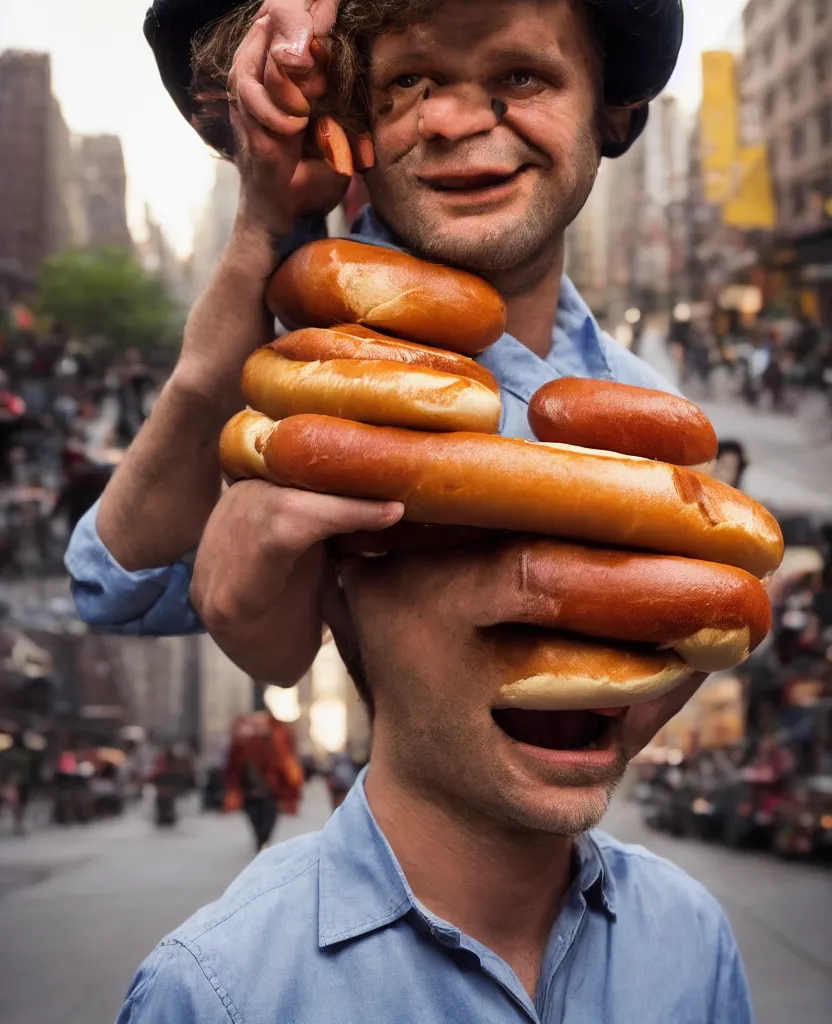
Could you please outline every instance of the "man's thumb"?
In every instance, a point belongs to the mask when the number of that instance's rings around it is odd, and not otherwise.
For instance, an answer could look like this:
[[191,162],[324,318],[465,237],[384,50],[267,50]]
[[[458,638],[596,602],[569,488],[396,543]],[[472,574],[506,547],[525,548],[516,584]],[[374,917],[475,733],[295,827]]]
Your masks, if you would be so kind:
[[327,537],[359,532],[374,532],[384,530],[398,523],[404,514],[404,505],[400,502],[381,502],[357,499],[340,499],[332,509],[325,528]]
[[309,11],[296,0],[266,0],[261,10],[261,17],[267,17],[271,40],[269,48],[270,54],[276,63],[285,68],[309,68],[314,64],[310,51],[310,44],[314,35],[314,25]]

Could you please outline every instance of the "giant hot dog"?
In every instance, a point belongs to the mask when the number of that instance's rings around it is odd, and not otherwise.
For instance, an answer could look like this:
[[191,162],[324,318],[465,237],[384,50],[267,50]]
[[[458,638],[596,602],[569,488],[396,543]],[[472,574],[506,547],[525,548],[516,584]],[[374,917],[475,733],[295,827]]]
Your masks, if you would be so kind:
[[[532,708],[616,707],[655,698],[693,671],[711,672],[738,663],[760,642],[769,627],[770,605],[758,578],[774,570],[782,557],[782,536],[774,520],[757,502],[686,467],[709,461],[716,443],[711,425],[694,405],[672,395],[594,381],[563,380],[546,385],[532,400],[529,419],[538,443],[495,436],[500,412],[499,392],[491,375],[469,358],[500,336],[505,312],[493,289],[471,277],[391,251],[342,242],[314,243],[288,260],[270,285],[270,305],[287,325],[301,328],[254,354],[246,367],[243,389],[252,408],[234,418],[223,433],[220,458],[229,478],[259,477],[282,485],[346,496],[403,501],[406,521],[384,534],[350,538],[337,547],[342,554],[481,543],[483,578],[478,594],[500,593],[492,609],[484,599],[477,622],[506,672],[500,706]],[[522,586],[498,587],[506,557],[522,563]],[[517,607],[506,607],[507,592],[519,594]]]
[[470,430],[497,433],[502,407],[495,379],[474,361],[458,355],[399,341],[366,331],[363,336],[332,330],[297,331],[254,353],[243,370],[242,391],[250,406],[276,419],[308,411],[366,423],[439,431]]
[[[440,435],[360,424],[324,416],[298,415],[270,425],[266,418],[259,424],[260,450],[265,477],[278,484],[351,497],[403,501],[406,519],[416,522],[473,526],[542,534],[582,541],[691,557],[735,566],[761,577],[775,570],[782,556],[782,536],[774,518],[749,497],[713,479],[676,466],[605,452],[467,433]],[[245,413],[228,425],[229,446],[254,414]]]
[[287,328],[328,327],[341,324],[358,324],[416,342],[474,357],[496,342],[505,330],[506,312],[500,295],[486,283],[465,272],[424,262],[406,254],[350,241],[327,240],[308,244],[288,258],[269,283],[267,299],[271,310]]

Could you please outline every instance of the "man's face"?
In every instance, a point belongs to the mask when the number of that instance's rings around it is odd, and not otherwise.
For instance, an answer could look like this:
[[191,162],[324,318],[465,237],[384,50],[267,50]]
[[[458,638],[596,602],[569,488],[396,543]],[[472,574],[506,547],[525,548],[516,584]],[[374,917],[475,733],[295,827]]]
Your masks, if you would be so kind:
[[512,626],[523,619],[528,597],[524,542],[511,540],[453,551],[408,553],[348,562],[342,568],[345,593],[364,672],[375,703],[373,762],[383,761],[402,787],[480,821],[487,819],[499,827],[573,836],[598,823],[628,762],[688,700],[703,677],[687,680],[667,695],[644,704],[599,715],[591,709],[567,712],[514,711],[506,716],[501,688],[524,677],[522,668],[534,663],[554,634]]
[[600,99],[599,69],[587,16],[579,0],[450,0],[432,21],[376,40],[371,53],[370,87],[376,166],[366,177],[371,197],[379,214],[411,248],[431,258],[463,267],[493,280],[527,267],[531,276],[558,253],[564,231],[584,205],[593,185],[599,162],[598,106]]

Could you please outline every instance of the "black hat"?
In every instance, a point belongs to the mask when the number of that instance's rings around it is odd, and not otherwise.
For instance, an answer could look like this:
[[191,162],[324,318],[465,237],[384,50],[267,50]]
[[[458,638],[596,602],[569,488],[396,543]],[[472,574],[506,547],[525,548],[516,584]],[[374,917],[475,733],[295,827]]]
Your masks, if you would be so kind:
[[[605,33],[605,100],[610,107],[634,107],[633,119],[627,138],[618,143],[606,143],[603,154],[615,158],[627,151],[643,130],[647,120],[647,105],[665,87],[676,65],[682,40],[684,22],[682,0],[583,0],[595,13]],[[145,35],[153,50],[163,82],[185,117],[191,122],[197,109],[191,95],[191,46],[194,36],[201,30],[243,4],[246,0],[153,0],[153,5],[147,13],[144,26]]]

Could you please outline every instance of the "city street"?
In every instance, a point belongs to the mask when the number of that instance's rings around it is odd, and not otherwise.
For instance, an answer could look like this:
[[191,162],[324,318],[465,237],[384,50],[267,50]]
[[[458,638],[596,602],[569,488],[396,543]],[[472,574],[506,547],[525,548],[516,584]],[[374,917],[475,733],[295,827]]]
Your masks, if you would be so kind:
[[[247,861],[249,836],[242,819],[188,814],[174,831],[160,834],[144,814],[134,814],[118,822],[65,831],[45,827],[26,839],[0,838],[0,999],[4,1024],[112,1024],[133,971],[155,943],[199,906],[216,897]],[[826,1024],[832,999],[832,873],[815,866],[783,864],[766,855],[739,855],[718,847],[657,835],[643,828],[636,805],[621,802],[612,809],[605,827],[622,839],[643,844],[678,863],[706,885],[725,905],[745,957],[761,1024]],[[308,788],[301,817],[280,822],[279,839],[321,826],[327,814],[327,795],[319,782]]]
[[[713,401],[703,400],[698,392],[691,391],[690,396],[709,416],[720,439],[740,441],[746,448],[750,464],[744,485],[749,494],[767,506],[779,511],[832,515],[832,425],[827,421],[819,422],[808,406],[792,416],[764,410],[753,410],[736,398]],[[665,346],[664,339],[657,331],[645,331],[641,354],[654,368],[674,383],[678,384],[677,367]]]

